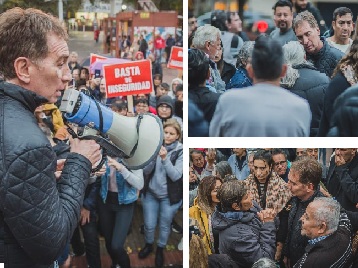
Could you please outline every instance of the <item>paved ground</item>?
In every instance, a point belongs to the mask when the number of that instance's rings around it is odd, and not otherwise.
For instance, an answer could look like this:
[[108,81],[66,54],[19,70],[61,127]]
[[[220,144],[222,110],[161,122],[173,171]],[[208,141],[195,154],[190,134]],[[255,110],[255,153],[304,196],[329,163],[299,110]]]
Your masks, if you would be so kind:
[[[144,235],[140,234],[139,229],[143,222],[142,207],[139,200],[137,204],[134,215],[131,232],[127,237],[125,247],[130,254],[131,264],[132,268],[149,267],[154,267],[154,253],[144,260],[139,260],[137,256],[139,249],[145,245]],[[98,43],[95,42],[93,38],[93,32],[79,32],[71,31],[70,34],[69,47],[70,51],[76,51],[79,55],[79,62],[90,55],[90,53],[103,54],[102,40],[103,36],[101,35]],[[183,256],[182,251],[177,250],[177,246],[182,236],[182,235],[172,232],[169,238],[167,249],[165,252],[165,267],[183,267]],[[106,251],[103,238],[100,238],[101,246],[101,250],[102,268],[109,268],[111,264],[110,259]],[[164,82],[170,83],[178,74],[177,70],[165,68],[163,69]],[[72,263],[72,268],[87,268],[86,259],[83,255],[82,257],[74,257]],[[182,210],[179,211],[174,219],[182,226],[183,218]]]

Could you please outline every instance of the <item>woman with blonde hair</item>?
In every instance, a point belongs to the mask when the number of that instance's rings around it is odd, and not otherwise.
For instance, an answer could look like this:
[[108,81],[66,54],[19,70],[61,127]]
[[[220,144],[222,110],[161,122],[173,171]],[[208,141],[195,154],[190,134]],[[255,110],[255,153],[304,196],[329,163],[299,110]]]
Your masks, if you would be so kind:
[[189,210],[189,217],[197,220],[199,224],[199,228],[204,231],[203,240],[207,250],[208,254],[218,253],[218,234],[213,232],[211,226],[211,216],[215,209],[216,205],[220,202],[217,196],[217,192],[221,186],[222,182],[221,178],[214,176],[207,176],[202,179],[198,187],[198,196],[194,201],[194,205]]
[[156,158],[152,161],[143,169],[144,177],[144,187],[142,191],[141,199],[143,208],[145,240],[146,244],[138,254],[139,259],[146,258],[152,252],[157,222],[159,226],[159,233],[155,258],[155,267],[162,267],[164,263],[164,256],[163,252],[168,240],[171,230],[171,223],[176,213],[182,204],[183,192],[183,146],[180,142],[181,136],[181,127],[175,119],[169,119],[163,124],[164,134],[164,142]]

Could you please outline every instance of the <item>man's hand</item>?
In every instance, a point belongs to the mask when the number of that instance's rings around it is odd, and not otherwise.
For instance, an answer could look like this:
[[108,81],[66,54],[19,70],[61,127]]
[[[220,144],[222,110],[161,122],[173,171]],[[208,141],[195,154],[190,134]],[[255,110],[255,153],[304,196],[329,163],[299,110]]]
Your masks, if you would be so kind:
[[347,163],[345,159],[344,159],[342,155],[337,155],[336,153],[335,158],[335,162],[336,166],[341,166]]
[[290,261],[290,259],[285,256],[283,260],[284,263],[286,268],[291,268]]
[[262,210],[259,212],[257,214],[259,218],[262,222],[273,222],[276,215],[276,213],[274,209],[270,208],[266,208],[265,210]]
[[80,222],[82,226],[86,224],[87,223],[89,223],[90,219],[90,211],[88,210],[83,207],[82,206],[81,211]]
[[277,242],[275,257],[275,261],[278,262],[280,261],[281,257],[281,255],[283,247],[283,243],[281,242]]
[[100,146],[93,140],[84,140],[74,139],[70,136],[70,147],[71,147],[70,151],[76,153],[80,154],[87,158],[92,164],[92,166],[95,166],[101,159],[101,154]]

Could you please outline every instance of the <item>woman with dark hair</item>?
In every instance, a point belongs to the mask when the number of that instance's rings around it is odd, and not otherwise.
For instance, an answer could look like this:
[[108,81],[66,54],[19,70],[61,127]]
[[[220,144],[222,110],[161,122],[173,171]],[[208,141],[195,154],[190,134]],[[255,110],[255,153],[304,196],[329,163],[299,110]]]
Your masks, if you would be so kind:
[[224,179],[226,175],[232,175],[233,173],[231,167],[227,161],[222,161],[215,165],[214,171],[215,175],[219,177],[223,180]]
[[255,153],[253,158],[254,162],[253,165],[254,173],[249,175],[247,179],[244,181],[248,189],[252,196],[252,199],[258,203],[261,207],[263,209],[269,208],[274,209],[277,214],[284,208],[286,204],[291,198],[291,193],[287,186],[287,183],[277,174],[273,170],[274,161],[270,152],[264,150],[260,150]]
[[159,87],[161,85],[163,81],[162,81],[163,79],[161,74],[157,73],[153,75],[153,83],[154,91],[152,95],[154,95],[152,96],[156,95],[156,91],[157,87]]
[[337,65],[333,73],[332,79],[329,84],[325,94],[324,101],[323,111],[319,127],[318,137],[323,137],[327,136],[329,130],[332,123],[332,118],[335,111],[333,106],[335,102],[339,95],[343,93],[346,89],[358,83],[358,60],[357,62],[358,54],[358,37],[353,42],[351,46],[350,50],[347,55],[344,56]]
[[199,228],[204,231],[203,241],[209,254],[218,253],[218,237],[217,232],[213,233],[211,226],[211,216],[215,209],[215,207],[219,202],[217,196],[217,192],[220,187],[222,182],[221,178],[214,176],[207,176],[202,179],[198,187],[198,193],[197,197],[194,201],[194,205],[189,210],[189,217],[197,220],[199,224]]
[[213,254],[209,256],[209,267],[218,267],[217,264],[220,263],[220,267],[250,267],[258,260],[263,257],[267,257],[273,259],[275,251],[276,230],[274,222],[275,212],[271,209],[261,210],[260,206],[252,199],[250,192],[243,181],[234,180],[223,183],[218,192],[218,197],[221,203],[216,208],[212,216],[212,226],[213,230],[219,232],[219,250],[221,254]]

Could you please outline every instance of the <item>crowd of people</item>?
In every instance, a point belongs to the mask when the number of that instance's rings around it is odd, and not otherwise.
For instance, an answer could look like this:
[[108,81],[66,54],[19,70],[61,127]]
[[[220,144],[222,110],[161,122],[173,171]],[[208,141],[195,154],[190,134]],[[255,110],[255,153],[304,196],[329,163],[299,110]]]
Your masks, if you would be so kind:
[[[188,82],[189,86],[189,136],[233,137],[238,136],[248,137],[277,136],[299,137],[306,136],[357,136],[358,130],[354,122],[358,119],[356,113],[357,101],[352,97],[357,90],[358,75],[357,60],[358,38],[357,34],[358,22],[354,28],[355,15],[348,7],[339,7],[333,11],[331,29],[327,31],[327,26],[321,16],[319,10],[306,0],[278,0],[273,7],[273,17],[277,28],[268,35],[259,35],[254,41],[250,41],[242,29],[242,22],[237,12],[228,12],[216,10],[211,13],[211,25],[198,26],[195,16],[189,14]],[[204,121],[199,126],[198,121]]]
[[264,268],[287,267],[358,267],[357,251],[358,211],[357,189],[358,185],[358,149],[348,148],[325,149],[311,148],[283,149],[279,148],[235,148],[231,149],[209,148],[194,148],[189,151],[190,164],[189,175],[189,194],[190,206],[189,210],[190,226],[190,267],[236,267],[245,268],[258,267]]
[[[182,204],[183,181],[182,112],[183,90],[181,77],[169,82],[164,79],[162,69],[153,71],[153,93],[134,95],[134,110],[129,109],[126,97],[107,98],[104,78],[97,74],[91,74],[89,68],[78,63],[78,53],[69,51],[67,33],[58,19],[37,9],[14,8],[0,14],[0,105],[1,131],[0,146],[1,150],[0,201],[0,263],[5,263],[5,267],[70,267],[71,251],[78,256],[85,254],[88,267],[101,268],[99,233],[104,237],[106,248],[112,262],[111,267],[131,267],[129,255],[124,245],[132,223],[135,205],[140,197],[143,209],[143,228],[132,232],[143,232],[145,244],[138,254],[138,258],[145,259],[155,248],[155,267],[162,267],[164,263],[164,252],[171,231],[182,232],[180,223],[176,223],[173,219]],[[103,167],[97,167],[102,157],[102,149],[94,140],[80,139],[73,133],[80,133],[82,127],[66,120],[59,109],[63,92],[70,87],[77,89],[122,116],[135,116],[145,113],[154,113],[162,122],[163,139],[159,151],[148,164],[141,169],[129,169],[120,157],[106,157]],[[155,232],[158,224],[158,240],[155,246]],[[80,231],[83,237],[81,242]]]

